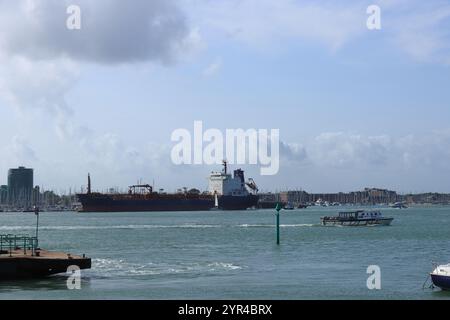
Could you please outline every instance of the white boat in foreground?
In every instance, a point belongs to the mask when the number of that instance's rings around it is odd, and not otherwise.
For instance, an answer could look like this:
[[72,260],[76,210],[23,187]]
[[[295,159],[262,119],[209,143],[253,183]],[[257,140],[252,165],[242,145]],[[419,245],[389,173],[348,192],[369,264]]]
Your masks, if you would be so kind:
[[443,290],[450,291],[450,264],[446,264],[448,265],[440,265],[436,266],[434,270],[432,271],[430,275],[434,286],[441,288]]
[[337,225],[342,226],[368,226],[383,225],[385,226],[390,225],[394,218],[388,218],[384,217],[380,211],[371,211],[359,210],[357,211],[340,212],[338,216],[326,217],[322,217],[321,220],[322,225],[327,226],[333,226]]

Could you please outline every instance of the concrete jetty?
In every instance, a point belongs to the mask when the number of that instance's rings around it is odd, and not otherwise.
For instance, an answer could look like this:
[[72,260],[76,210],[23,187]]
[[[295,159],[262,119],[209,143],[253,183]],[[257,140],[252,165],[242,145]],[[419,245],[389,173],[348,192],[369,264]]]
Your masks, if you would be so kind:
[[68,253],[47,251],[37,247],[37,239],[33,237],[22,237],[7,235],[0,235],[0,279],[5,279],[36,278],[49,276],[54,274],[65,273],[70,266],[76,266],[80,269],[91,269],[91,259],[84,256],[73,255]]

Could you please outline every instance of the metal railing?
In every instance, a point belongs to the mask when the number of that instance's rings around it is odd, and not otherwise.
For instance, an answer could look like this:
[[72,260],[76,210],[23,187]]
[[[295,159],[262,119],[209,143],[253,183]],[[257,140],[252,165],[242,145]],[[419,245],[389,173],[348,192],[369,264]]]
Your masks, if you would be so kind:
[[25,256],[27,254],[27,250],[30,251],[32,256],[36,256],[36,251],[38,247],[38,241],[37,237],[24,236],[10,235],[0,235],[0,254],[9,254],[10,257],[14,251],[23,250]]

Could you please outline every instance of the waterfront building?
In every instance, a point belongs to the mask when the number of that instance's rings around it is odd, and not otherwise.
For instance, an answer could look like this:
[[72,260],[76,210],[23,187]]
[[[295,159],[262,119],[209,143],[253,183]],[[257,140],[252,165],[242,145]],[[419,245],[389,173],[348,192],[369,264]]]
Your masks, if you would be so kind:
[[8,186],[4,185],[0,186],[0,205],[3,205],[7,204],[8,198]]
[[331,203],[350,204],[385,204],[397,202],[402,200],[402,197],[400,196],[394,191],[384,189],[370,188],[366,188],[362,191],[357,191],[345,193],[344,192],[334,193],[308,193],[304,191],[292,191],[280,192],[278,199],[284,203],[294,203],[298,204],[315,203],[319,201]]
[[299,190],[301,191],[293,191],[281,192],[279,197],[281,202],[283,203],[287,203],[302,204],[309,202],[309,195],[305,191]]
[[22,207],[28,207],[32,205],[33,199],[33,169],[22,167],[14,169],[10,169],[8,172],[8,202],[10,205]]

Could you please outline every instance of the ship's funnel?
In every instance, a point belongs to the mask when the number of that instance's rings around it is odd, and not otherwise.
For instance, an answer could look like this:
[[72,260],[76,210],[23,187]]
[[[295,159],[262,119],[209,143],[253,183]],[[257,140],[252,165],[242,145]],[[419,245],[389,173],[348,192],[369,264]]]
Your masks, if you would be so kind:
[[243,183],[245,183],[244,171],[240,169],[234,171],[234,178],[239,179]]

